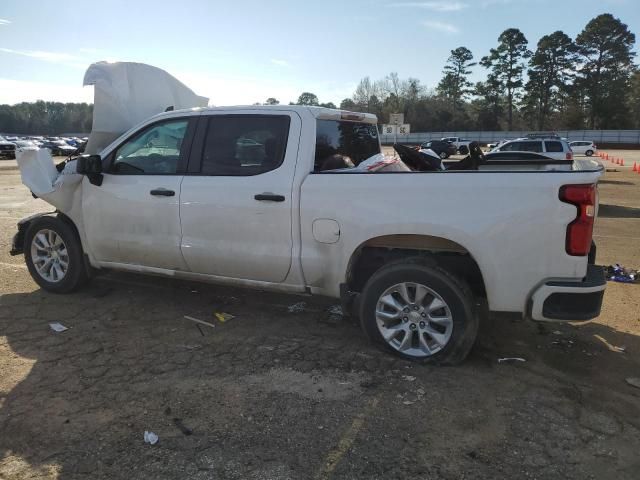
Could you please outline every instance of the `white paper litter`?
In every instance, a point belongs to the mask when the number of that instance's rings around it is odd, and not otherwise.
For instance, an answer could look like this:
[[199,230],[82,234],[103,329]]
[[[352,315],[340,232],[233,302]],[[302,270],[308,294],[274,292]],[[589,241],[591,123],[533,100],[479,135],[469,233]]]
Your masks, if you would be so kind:
[[498,359],[498,363],[517,362],[525,362],[527,361],[523,358],[519,357],[506,357],[504,358],[500,358]]
[[60,323],[56,322],[54,323],[50,323],[49,325],[52,330],[58,333],[68,330],[68,327],[65,326]]
[[149,443],[149,444],[153,445],[157,443],[159,439],[158,435],[150,431],[145,431],[144,434],[144,439],[145,443]]
[[288,307],[289,314],[290,313],[300,313],[304,311],[306,306],[306,302],[299,302],[297,303],[292,305]]

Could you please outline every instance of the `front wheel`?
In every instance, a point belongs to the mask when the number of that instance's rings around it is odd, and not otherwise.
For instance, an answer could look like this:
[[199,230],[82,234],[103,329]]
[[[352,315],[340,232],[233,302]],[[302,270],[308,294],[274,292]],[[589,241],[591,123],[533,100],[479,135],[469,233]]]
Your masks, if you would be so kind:
[[585,153],[585,155],[589,157],[593,155],[594,154],[593,150],[587,150]]
[[448,365],[460,364],[466,357],[475,342],[479,320],[474,308],[472,293],[463,282],[442,269],[408,262],[392,264],[382,268],[371,277],[363,290],[360,315],[362,329],[372,342],[406,359]]
[[442,160],[443,158],[443,160],[448,158],[449,156],[447,152],[443,151],[439,154],[439,155]]
[[37,284],[44,289],[56,293],[68,293],[77,289],[87,281],[87,274],[84,266],[82,248],[76,233],[70,225],[57,218],[44,216],[34,220],[27,230],[24,245],[25,259],[29,272]]

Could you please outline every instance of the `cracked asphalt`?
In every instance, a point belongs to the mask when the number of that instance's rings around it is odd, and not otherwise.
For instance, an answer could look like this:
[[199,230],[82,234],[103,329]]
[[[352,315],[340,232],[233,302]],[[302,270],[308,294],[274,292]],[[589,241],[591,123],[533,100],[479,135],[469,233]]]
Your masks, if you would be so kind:
[[[491,316],[482,322],[479,341],[463,366],[444,368],[423,366],[400,360],[369,345],[358,328],[330,313],[331,299],[274,294],[117,273],[102,274],[76,294],[61,296],[42,292],[30,278],[21,258],[7,254],[17,219],[48,207],[32,198],[15,171],[3,170],[0,179],[0,479],[326,479],[462,479],[538,478],[543,479],[640,478],[640,390],[626,383],[625,378],[640,377],[640,285],[608,284],[602,316],[589,323],[539,325]],[[609,171],[600,187],[601,214],[596,230],[600,262],[640,267],[640,175]],[[153,446],[143,441],[144,430],[156,432],[160,440]],[[54,334],[48,323],[62,322],[69,330]],[[523,357],[527,362],[497,363],[500,357]],[[226,322],[217,321],[214,311],[235,315]],[[211,323],[214,328],[184,319],[186,315]],[[289,306],[304,301],[303,311],[289,312]]]

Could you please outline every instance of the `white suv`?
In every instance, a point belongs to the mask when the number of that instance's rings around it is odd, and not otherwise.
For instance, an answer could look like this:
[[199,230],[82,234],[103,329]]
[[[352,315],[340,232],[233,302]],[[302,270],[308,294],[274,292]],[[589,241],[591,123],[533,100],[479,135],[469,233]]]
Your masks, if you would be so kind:
[[535,152],[556,160],[573,160],[573,152],[567,141],[557,137],[552,137],[548,138],[521,138],[509,141],[492,150],[494,152],[500,151],[501,152],[508,151],[519,152],[517,151]]
[[591,156],[597,153],[597,148],[595,144],[591,141],[573,141],[569,143],[569,144],[574,154],[579,154],[589,156]]

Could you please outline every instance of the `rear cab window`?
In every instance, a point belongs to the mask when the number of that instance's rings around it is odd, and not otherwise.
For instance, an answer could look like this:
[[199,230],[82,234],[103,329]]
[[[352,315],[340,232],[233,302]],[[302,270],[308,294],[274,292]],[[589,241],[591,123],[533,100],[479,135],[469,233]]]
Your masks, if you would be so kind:
[[319,120],[316,125],[316,143],[314,165],[315,172],[355,167],[365,160],[381,152],[377,128],[375,124],[360,122],[337,120]]

